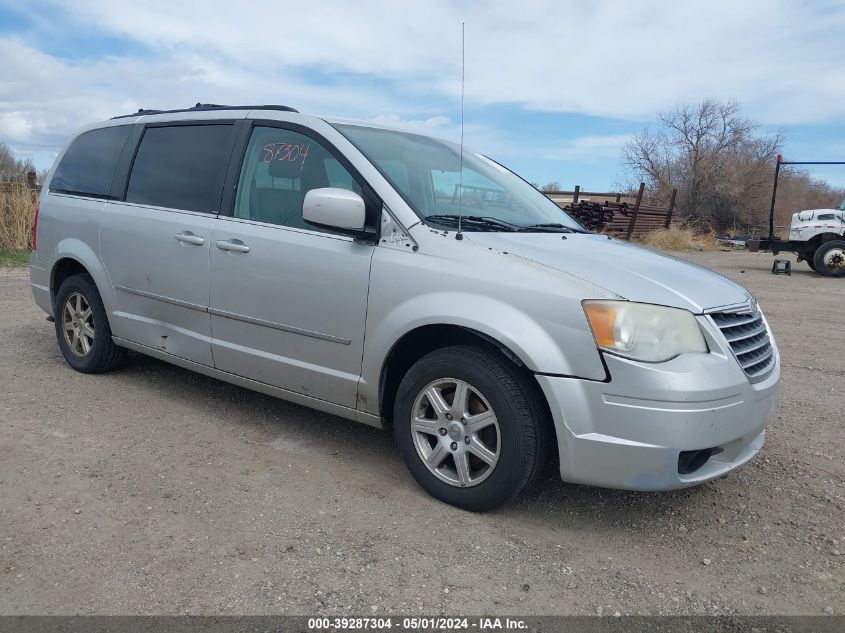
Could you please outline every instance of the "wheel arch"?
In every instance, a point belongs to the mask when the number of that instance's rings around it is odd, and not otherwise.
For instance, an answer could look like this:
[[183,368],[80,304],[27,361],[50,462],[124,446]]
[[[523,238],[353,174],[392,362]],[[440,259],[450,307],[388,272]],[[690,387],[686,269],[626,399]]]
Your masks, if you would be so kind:
[[803,259],[808,259],[812,258],[816,251],[822,244],[830,241],[841,240],[845,239],[845,235],[841,235],[833,232],[824,232],[816,235],[806,242],[806,246],[802,251],[801,255]]
[[50,277],[50,294],[51,304],[55,304],[56,295],[61,284],[69,277],[75,274],[91,274],[83,264],[73,257],[63,257],[56,261],[51,270]]
[[379,411],[384,422],[389,426],[392,422],[395,398],[400,382],[412,365],[425,355],[437,349],[459,345],[471,345],[485,348],[499,354],[528,379],[532,385],[537,387],[537,393],[547,410],[548,404],[525,361],[504,343],[487,334],[466,326],[446,323],[420,325],[405,333],[395,342],[386,356],[380,372],[378,390]]
[[107,273],[97,253],[86,243],[77,239],[67,239],[62,241],[57,245],[56,254],[49,276],[51,306],[55,303],[56,294],[62,282],[73,274],[88,274],[92,279],[103,301],[107,314],[112,314],[115,298]]

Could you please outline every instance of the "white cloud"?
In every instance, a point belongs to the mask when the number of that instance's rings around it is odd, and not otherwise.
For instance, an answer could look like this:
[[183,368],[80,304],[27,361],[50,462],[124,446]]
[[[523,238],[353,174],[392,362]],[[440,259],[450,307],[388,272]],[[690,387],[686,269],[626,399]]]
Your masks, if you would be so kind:
[[439,130],[441,134],[445,131],[450,135],[456,129],[449,118],[445,116],[436,116],[424,119],[408,119],[395,114],[382,114],[370,117],[366,117],[362,120],[381,126],[390,127],[407,131],[412,132],[431,135],[436,135]]
[[[16,141],[28,136],[31,144],[49,146],[79,124],[141,107],[179,107],[196,101],[289,103],[304,111],[371,118],[415,130],[455,139],[455,110],[460,90],[460,21],[466,21],[466,109],[505,104],[532,110],[576,113],[641,122],[676,104],[710,97],[741,100],[747,114],[771,125],[831,121],[845,117],[845,60],[841,42],[845,27],[845,0],[832,0],[822,6],[785,0],[711,0],[702,3],[661,0],[587,2],[542,0],[467,2],[440,0],[397,2],[389,0],[315,0],[305,3],[244,0],[235,6],[223,0],[100,0],[31,0],[27,5],[9,4],[11,11],[26,11],[37,20],[32,31],[0,39],[4,71],[0,79],[0,134]],[[618,151],[624,136],[587,136],[535,149],[549,157],[588,159]],[[467,142],[487,151],[512,151],[502,132],[478,124],[467,128]],[[84,56],[87,37],[126,40],[128,53],[91,59]],[[45,44],[75,34],[82,50],[72,61],[42,52]]]
[[25,140],[31,135],[32,125],[22,112],[5,112],[0,114],[0,138],[7,138],[11,140]]
[[679,101],[712,96],[742,99],[759,116],[778,121],[821,119],[845,115],[845,66],[840,42],[845,26],[845,2],[835,0],[821,7],[784,0],[681,2],[663,0],[586,2],[492,1],[481,4],[445,1],[395,2],[388,0],[326,0],[304,4],[245,1],[235,11],[227,1],[117,0],[62,0],[61,5],[82,23],[171,54],[174,60],[199,59],[208,80],[232,80],[226,67],[264,69],[269,75],[283,68],[317,68],[382,77],[416,94],[459,92],[460,20],[467,22],[467,101],[482,104],[507,102],[543,110],[584,112],[609,117],[644,118]]
[[540,149],[535,152],[548,159],[587,161],[619,157],[623,145],[631,139],[631,135],[626,134],[618,135],[589,135],[577,137],[566,141],[556,148],[551,148],[544,150]]

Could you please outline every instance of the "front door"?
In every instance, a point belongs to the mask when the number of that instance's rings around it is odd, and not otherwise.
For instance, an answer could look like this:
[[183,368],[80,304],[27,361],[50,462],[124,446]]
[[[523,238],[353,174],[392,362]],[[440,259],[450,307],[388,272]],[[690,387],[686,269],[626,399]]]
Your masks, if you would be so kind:
[[327,186],[347,188],[362,194],[362,184],[326,146],[302,132],[281,127],[255,126],[252,131],[241,168],[232,217],[219,217],[213,229],[210,256],[210,306],[213,358],[218,369],[332,403],[354,408],[362,358],[370,265],[374,245],[310,226],[302,220],[302,201],[307,190]]

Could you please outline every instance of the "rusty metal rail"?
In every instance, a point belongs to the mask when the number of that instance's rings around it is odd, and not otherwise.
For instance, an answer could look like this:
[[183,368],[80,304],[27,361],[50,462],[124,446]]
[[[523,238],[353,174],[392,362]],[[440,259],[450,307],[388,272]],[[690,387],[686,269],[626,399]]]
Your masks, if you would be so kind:
[[[613,235],[627,239],[661,228],[668,228],[679,221],[674,211],[677,190],[673,188],[668,208],[643,203],[645,184],[641,183],[633,204],[621,201],[623,197],[632,198],[629,194],[614,192],[583,192],[578,185],[574,191],[562,191],[544,192],[550,199],[560,206],[571,216],[588,229]],[[602,202],[587,200],[581,200],[581,196],[593,198],[607,198]],[[572,202],[561,200],[562,197],[572,197]]]

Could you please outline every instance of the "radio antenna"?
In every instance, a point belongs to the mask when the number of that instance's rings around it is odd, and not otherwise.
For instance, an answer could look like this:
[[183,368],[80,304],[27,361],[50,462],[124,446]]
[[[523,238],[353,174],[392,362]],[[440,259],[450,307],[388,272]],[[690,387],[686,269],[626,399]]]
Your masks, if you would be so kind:
[[464,126],[464,102],[465,80],[465,23],[462,21],[462,42],[461,40],[462,50],[461,81],[461,110],[460,133],[459,186],[459,206],[458,229],[455,239],[463,240],[462,229],[463,201],[463,187],[462,183],[463,175]]

